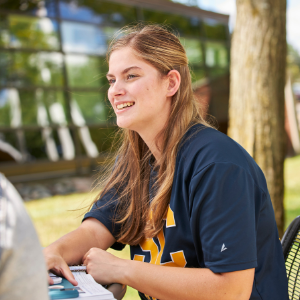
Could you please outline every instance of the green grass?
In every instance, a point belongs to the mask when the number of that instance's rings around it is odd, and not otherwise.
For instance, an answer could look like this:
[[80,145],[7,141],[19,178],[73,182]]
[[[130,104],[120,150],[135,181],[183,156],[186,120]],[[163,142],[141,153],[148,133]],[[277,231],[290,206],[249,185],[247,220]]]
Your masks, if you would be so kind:
[[285,199],[284,203],[285,211],[285,229],[296,216],[300,215],[300,156],[295,157],[286,159],[285,164],[285,195],[284,193]]
[[[80,208],[88,206],[96,195],[94,192],[89,194],[78,194],[63,196],[57,196],[40,200],[36,200],[24,203],[34,223],[40,239],[42,246],[46,246],[65,234],[73,230],[79,226],[85,210],[79,210]],[[300,215],[300,156],[286,159],[285,164],[285,211],[286,219],[285,228],[296,216]],[[129,247],[127,247],[122,251],[109,250],[108,251],[121,258],[130,259],[130,254]],[[123,299],[127,300],[138,300],[139,298],[136,290],[129,287],[128,286],[126,295]]]

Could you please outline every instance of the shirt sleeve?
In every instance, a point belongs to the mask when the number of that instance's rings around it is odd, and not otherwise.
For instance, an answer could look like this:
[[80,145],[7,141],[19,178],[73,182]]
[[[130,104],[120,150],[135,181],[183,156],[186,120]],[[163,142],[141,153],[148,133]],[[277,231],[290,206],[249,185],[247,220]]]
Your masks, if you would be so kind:
[[189,187],[190,199],[191,227],[197,253],[203,253],[204,265],[215,273],[229,272],[253,268],[257,267],[256,230],[256,214],[259,207],[259,203],[262,192],[255,184],[251,176],[242,168],[230,162],[213,163],[203,169],[193,176]]
[[[106,227],[117,240],[118,233],[120,233],[121,225],[115,222],[117,210],[118,200],[118,195],[115,189],[111,189],[96,202],[94,204],[89,212],[84,215],[83,221],[91,217],[96,219],[106,226]],[[110,248],[117,250],[122,250],[125,246],[124,244],[116,242]]]

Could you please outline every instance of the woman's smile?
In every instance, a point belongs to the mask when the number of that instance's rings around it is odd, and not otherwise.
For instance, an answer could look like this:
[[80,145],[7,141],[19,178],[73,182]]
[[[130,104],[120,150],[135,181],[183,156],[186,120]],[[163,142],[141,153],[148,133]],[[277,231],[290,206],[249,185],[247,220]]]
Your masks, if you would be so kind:
[[116,103],[115,104],[115,110],[116,114],[119,114],[124,112],[125,111],[126,111],[131,108],[135,105],[135,102],[133,102],[129,101],[131,102],[126,101],[128,102],[124,101],[126,102]]

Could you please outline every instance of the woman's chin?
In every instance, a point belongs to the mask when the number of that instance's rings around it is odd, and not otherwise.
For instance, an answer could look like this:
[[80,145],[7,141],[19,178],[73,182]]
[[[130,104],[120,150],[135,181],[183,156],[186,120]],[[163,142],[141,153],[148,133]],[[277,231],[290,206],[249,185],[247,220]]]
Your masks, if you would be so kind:
[[132,123],[130,122],[125,121],[127,120],[121,120],[117,119],[117,123],[118,127],[125,129],[131,129],[132,125]]

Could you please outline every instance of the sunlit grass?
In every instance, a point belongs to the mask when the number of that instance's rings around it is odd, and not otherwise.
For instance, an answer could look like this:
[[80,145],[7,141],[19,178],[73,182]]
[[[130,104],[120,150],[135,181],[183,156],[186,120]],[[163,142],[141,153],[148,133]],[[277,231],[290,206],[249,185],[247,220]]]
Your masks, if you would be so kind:
[[285,217],[286,215],[285,227],[287,227],[290,223],[296,216],[300,215],[300,156],[295,157],[286,159],[285,164],[285,203],[284,201],[285,207]]
[[[37,231],[40,238],[41,244],[45,247],[65,234],[77,228],[80,224],[85,210],[77,210],[84,207],[86,207],[91,203],[96,194],[88,193],[90,194],[78,194],[63,196],[57,196],[40,200],[36,200],[25,203],[27,209],[35,225]],[[285,201],[286,227],[296,216],[300,215],[300,156],[292,158],[286,159],[285,164]],[[108,250],[119,258],[130,259],[130,254],[129,247],[127,247],[122,251]],[[128,286],[126,295],[123,299],[130,300],[135,300],[139,299],[137,292]]]

